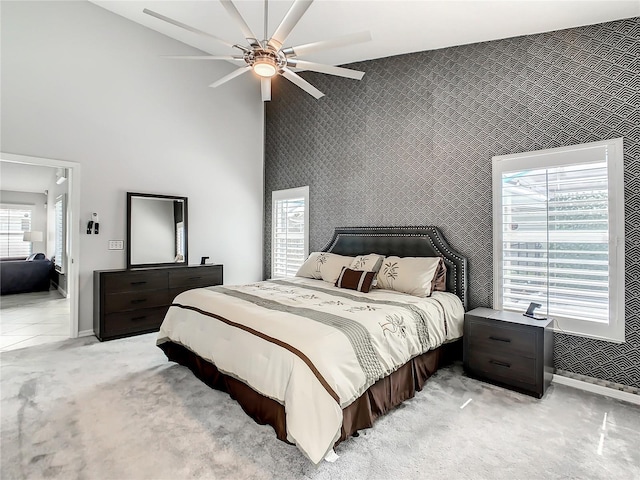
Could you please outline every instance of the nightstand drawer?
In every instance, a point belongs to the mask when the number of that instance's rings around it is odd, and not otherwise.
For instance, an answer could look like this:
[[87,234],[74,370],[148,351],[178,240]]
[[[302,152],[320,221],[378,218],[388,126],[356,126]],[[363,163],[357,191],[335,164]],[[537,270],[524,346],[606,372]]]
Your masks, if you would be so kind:
[[502,354],[498,352],[489,352],[475,348],[470,348],[468,352],[468,368],[489,378],[507,383],[517,382],[534,386],[536,383],[536,360],[532,358]]
[[468,326],[468,334],[472,339],[474,348],[488,352],[500,352],[514,356],[521,356],[534,358],[536,353],[536,334],[535,330],[525,328],[498,321],[472,318]]

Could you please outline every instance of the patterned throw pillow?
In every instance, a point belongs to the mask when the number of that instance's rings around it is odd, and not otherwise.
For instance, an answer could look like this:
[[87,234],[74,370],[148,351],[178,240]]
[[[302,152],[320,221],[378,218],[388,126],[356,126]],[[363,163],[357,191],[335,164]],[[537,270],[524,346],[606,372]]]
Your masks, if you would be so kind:
[[352,270],[344,266],[335,284],[336,288],[337,287],[359,291],[364,293],[368,293],[372,285],[373,280],[376,273],[372,272],[357,270]]
[[321,279],[334,285],[343,267],[348,267],[353,260],[353,257],[348,257],[326,252],[313,252],[299,269],[295,276],[316,279]]
[[358,270],[371,272],[375,273],[372,284],[372,288],[377,286],[377,280],[376,276],[380,269],[385,258],[383,255],[375,254],[369,254],[367,255],[360,255],[355,257],[349,268],[354,270]]
[[438,257],[398,257],[392,256],[385,259],[378,275],[378,288],[398,291],[419,297],[427,297],[431,295],[432,282],[442,258]]
[[385,258],[383,255],[373,254],[363,255],[356,256],[349,267],[351,269],[377,273],[380,269]]

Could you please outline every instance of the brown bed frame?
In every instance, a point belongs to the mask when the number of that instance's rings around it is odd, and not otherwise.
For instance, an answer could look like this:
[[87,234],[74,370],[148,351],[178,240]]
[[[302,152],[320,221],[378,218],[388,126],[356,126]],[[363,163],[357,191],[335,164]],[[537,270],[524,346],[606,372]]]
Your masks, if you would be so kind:
[[[450,247],[437,227],[356,227],[336,229],[332,238],[322,250],[348,256],[375,253],[387,256],[442,256],[447,267],[447,290],[458,295],[467,311],[467,258]],[[429,377],[442,366],[462,357],[461,340],[457,340],[413,358],[387,377],[380,379],[351,404],[343,409],[343,422],[341,436],[336,444],[355,434],[359,430],[371,427],[375,419],[394,408],[420,391]],[[179,344],[167,342],[159,345],[170,360],[188,367],[198,378],[211,387],[226,392],[239,403],[245,412],[259,424],[273,426],[278,439],[287,442],[285,406],[258,393],[242,382],[219,371],[215,366]]]

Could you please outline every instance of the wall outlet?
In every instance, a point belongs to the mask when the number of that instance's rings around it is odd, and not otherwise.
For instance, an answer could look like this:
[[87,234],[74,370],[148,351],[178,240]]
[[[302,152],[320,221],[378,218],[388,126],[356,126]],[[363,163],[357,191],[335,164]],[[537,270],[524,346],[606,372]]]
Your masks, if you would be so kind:
[[122,240],[109,240],[108,243],[108,249],[111,250],[123,250],[124,248],[124,241]]

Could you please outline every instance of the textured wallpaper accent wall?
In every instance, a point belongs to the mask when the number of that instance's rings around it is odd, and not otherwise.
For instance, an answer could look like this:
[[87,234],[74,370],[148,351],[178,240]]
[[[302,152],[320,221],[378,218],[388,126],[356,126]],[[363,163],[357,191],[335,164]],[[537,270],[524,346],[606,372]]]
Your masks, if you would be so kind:
[[640,17],[603,24],[368,61],[352,65],[366,72],[361,82],[313,73],[302,74],[328,96],[317,101],[280,77],[274,83],[273,99],[267,106],[265,165],[265,277],[270,276],[271,194],[273,190],[310,185],[310,251],[320,250],[337,226],[439,225],[451,245],[469,257],[471,306],[489,306],[492,302],[492,207],[491,156],[624,137],[626,240],[626,342],[622,345],[556,333],[555,364],[560,369],[640,388]]

